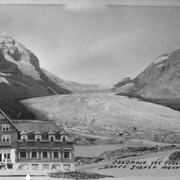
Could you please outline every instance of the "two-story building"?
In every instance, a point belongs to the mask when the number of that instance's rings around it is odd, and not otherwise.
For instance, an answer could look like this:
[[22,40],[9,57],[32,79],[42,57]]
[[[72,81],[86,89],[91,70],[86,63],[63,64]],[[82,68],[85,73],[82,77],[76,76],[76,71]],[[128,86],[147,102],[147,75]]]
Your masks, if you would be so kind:
[[0,112],[0,164],[1,166],[5,165],[9,168],[26,170],[25,169],[39,170],[58,169],[64,171],[75,171],[74,162],[75,157],[74,154],[74,142],[72,138],[62,129],[55,124],[49,121],[29,120],[13,120],[8,117],[1,109]]

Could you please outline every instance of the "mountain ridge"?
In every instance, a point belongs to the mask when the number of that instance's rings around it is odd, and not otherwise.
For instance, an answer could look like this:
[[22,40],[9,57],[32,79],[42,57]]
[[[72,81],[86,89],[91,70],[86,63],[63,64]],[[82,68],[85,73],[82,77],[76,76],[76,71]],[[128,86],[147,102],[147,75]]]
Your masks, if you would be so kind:
[[177,50],[166,54],[161,55],[157,58],[145,68],[142,72],[137,75],[134,79],[126,78],[127,79],[119,82],[120,83],[115,84],[113,90],[119,94],[119,95],[123,95],[131,97],[137,97],[143,100],[149,101],[167,106],[168,106],[177,110],[180,110],[180,101],[179,103],[180,95],[180,49]]

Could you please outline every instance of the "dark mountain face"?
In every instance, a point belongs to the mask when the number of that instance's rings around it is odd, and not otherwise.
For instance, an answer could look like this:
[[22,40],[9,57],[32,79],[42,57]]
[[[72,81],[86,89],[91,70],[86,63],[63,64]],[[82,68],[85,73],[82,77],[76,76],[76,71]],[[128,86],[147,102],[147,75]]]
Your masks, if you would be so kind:
[[135,78],[130,81],[128,81],[125,83],[119,83],[115,85],[115,91],[122,95],[135,96],[142,98],[142,99],[150,101],[171,107],[180,110],[180,50],[176,50],[178,51],[170,52],[172,53],[162,55],[155,60],[143,71]]
[[70,93],[70,91],[62,87],[54,82],[47,76],[43,72],[40,67],[38,58],[31,52],[22,45],[6,34],[2,34],[0,37],[0,108],[5,109],[7,112],[8,106],[14,112],[9,114],[15,116],[19,113],[22,108],[20,104],[17,104],[17,100],[34,97],[46,96],[56,94],[65,94]]

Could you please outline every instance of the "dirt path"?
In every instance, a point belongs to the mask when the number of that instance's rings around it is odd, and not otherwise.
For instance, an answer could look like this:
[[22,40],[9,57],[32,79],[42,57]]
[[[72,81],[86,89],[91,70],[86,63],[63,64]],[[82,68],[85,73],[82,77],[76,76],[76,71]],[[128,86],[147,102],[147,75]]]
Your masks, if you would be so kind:
[[[144,139],[130,139],[129,141],[133,143],[135,143],[144,145],[157,146],[155,145],[163,146],[168,145],[172,145],[172,144],[169,143],[157,142]],[[173,145],[179,146],[180,146],[180,144],[178,144],[174,143]]]
[[[134,177],[139,176],[137,177],[148,176],[180,176],[180,171],[178,170],[168,170],[160,169],[158,166],[158,169],[134,169],[136,170],[125,169],[119,168],[121,169],[116,168],[108,169],[98,169],[104,167],[104,165],[112,165],[112,162],[114,161],[105,161],[98,163],[89,165],[85,165],[76,169],[81,170],[90,171],[102,174],[112,175],[116,177]],[[146,164],[151,164],[151,162],[156,161],[159,159],[166,157],[169,154],[173,152],[174,151],[163,151],[165,152],[150,153],[145,155],[132,157],[120,159],[122,161],[145,161],[148,163]]]

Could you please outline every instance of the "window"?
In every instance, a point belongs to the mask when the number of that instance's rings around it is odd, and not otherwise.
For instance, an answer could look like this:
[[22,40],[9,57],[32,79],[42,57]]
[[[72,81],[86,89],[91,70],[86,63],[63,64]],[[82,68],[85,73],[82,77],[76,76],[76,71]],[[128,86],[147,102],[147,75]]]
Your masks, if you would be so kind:
[[38,158],[37,151],[38,150],[32,150],[31,153],[31,158]]
[[61,136],[61,138],[62,142],[66,142],[67,138],[67,136]]
[[47,150],[43,150],[42,153],[42,158],[48,158],[48,151]]
[[7,154],[7,159],[10,159],[10,153]]
[[2,124],[2,131],[10,131],[10,125],[8,124]]
[[42,168],[43,170],[50,169],[50,165],[48,164],[42,164]]
[[66,159],[70,159],[70,152],[66,151],[68,152],[64,152],[64,158]]
[[27,154],[26,150],[21,150],[19,154],[19,157],[22,158],[27,158]]
[[10,144],[10,135],[3,135],[2,138],[2,142],[9,142]]
[[4,158],[6,159],[10,159],[10,153],[6,153],[8,154],[4,154]]
[[32,164],[32,170],[38,170],[39,168],[39,164]]
[[59,158],[59,150],[57,149],[53,149],[53,158]]
[[59,170],[60,168],[60,164],[52,164],[52,165],[51,169],[55,170]]
[[71,165],[69,164],[63,164],[64,171],[70,171]]
[[[10,150],[2,150],[1,153],[3,153],[1,154],[1,158],[2,158],[2,154],[4,154],[4,159],[3,160],[5,162],[6,160],[10,160],[11,158]],[[2,160],[2,159],[1,160]]]
[[37,142],[41,141],[42,137],[41,135],[35,135],[35,139]]
[[64,149],[63,152],[63,158],[66,159],[70,159],[71,157],[71,150],[69,149]]
[[28,137],[27,135],[21,135],[21,139],[23,142],[27,141]]
[[49,138],[50,141],[53,142],[55,138],[55,136],[54,135],[50,135]]
[[25,170],[29,169],[28,168],[28,164],[22,164],[20,165],[19,165],[18,169]]
[[63,137],[63,142],[66,142],[66,137]]

